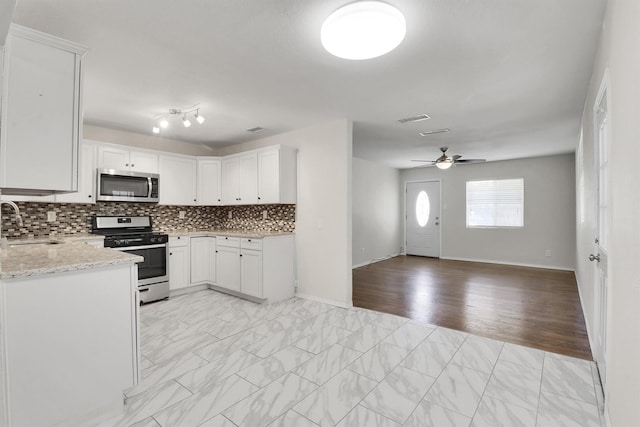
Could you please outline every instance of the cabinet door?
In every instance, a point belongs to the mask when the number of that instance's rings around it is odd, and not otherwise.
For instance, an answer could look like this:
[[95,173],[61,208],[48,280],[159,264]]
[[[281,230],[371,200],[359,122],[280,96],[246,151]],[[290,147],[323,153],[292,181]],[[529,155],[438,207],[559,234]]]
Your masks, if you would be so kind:
[[239,204],[239,167],[238,169],[239,163],[238,158],[223,159],[221,164],[222,176],[222,201],[223,205],[235,205]]
[[131,151],[129,156],[130,164],[130,170],[139,172],[154,173],[158,173],[158,155],[151,153],[145,152]]
[[80,148],[78,187],[78,192],[74,193],[55,195],[55,201],[65,203],[95,203],[95,199],[94,195],[95,191],[96,167],[95,168],[96,146],[94,143],[82,142]]
[[210,272],[213,259],[211,252],[210,237],[192,237],[190,240],[190,245],[191,249],[190,254],[191,284],[196,284],[205,283],[210,281]]
[[12,25],[7,38],[4,61],[0,136],[1,142],[0,188],[57,191],[77,191],[77,164],[80,123],[79,99],[80,85],[80,56],[73,52],[60,46],[64,41],[48,44],[47,35],[21,27]]
[[241,253],[241,292],[258,298],[263,298],[263,284],[262,275],[263,271],[262,264],[262,251],[249,250],[243,249]]
[[239,204],[256,204],[258,200],[257,181],[258,178],[257,173],[257,153],[252,153],[238,158],[239,162],[238,166],[239,170],[238,176],[239,178]]
[[181,247],[174,247],[169,250],[169,275],[170,289],[172,290],[182,288],[187,286],[190,284],[189,275],[190,271],[189,254],[189,246],[183,246]]
[[98,148],[98,168],[121,170],[129,170],[130,164],[129,159],[130,151],[127,149],[123,149],[115,147],[101,145]]
[[277,149],[261,152],[258,155],[258,203],[280,203],[280,151]]
[[160,196],[160,204],[167,205],[195,205],[197,200],[196,193],[196,185],[197,181],[196,162],[195,158],[160,155],[160,186],[159,190]]
[[212,284],[216,282],[216,237],[207,237],[208,252],[207,265],[207,276],[206,281]]
[[227,247],[217,247],[216,254],[216,285],[235,291],[240,291],[240,249]]
[[197,175],[198,179],[197,186],[197,205],[222,205],[221,188],[221,161],[218,159],[198,159],[197,166]]

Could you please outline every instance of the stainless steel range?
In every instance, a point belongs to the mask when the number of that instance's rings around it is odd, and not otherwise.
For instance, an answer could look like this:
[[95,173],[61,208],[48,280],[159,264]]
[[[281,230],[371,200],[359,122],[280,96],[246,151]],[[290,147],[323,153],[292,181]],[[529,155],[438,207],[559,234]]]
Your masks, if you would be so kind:
[[106,236],[103,243],[105,247],[141,256],[145,258],[143,262],[138,264],[138,287],[140,294],[140,300],[144,303],[165,299],[169,297],[168,252],[168,234],[153,232],[152,227],[152,221],[150,216],[93,216],[92,221],[92,233]]

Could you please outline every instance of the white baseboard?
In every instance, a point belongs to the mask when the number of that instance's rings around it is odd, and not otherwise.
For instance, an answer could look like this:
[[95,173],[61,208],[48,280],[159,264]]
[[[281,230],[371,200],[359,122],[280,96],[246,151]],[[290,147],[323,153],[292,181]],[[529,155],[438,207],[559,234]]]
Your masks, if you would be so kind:
[[567,271],[571,271],[575,272],[575,269],[572,267],[558,266],[554,266],[534,264],[512,262],[506,261],[501,261],[481,259],[462,258],[454,257],[447,257],[441,256],[440,259],[447,260],[461,261],[474,262],[496,264],[508,265],[515,266],[536,268],[556,270]]
[[369,265],[375,263],[383,261],[402,255],[404,255],[404,253],[397,253],[399,254],[388,255],[383,258],[376,258],[360,263],[352,265],[352,269],[353,269]]
[[199,291],[209,289],[209,285],[207,284],[201,284],[203,285],[188,286],[183,288],[175,289],[170,291],[170,296],[168,297],[173,297],[185,294]]
[[342,308],[349,308],[353,307],[352,301],[348,304],[341,302],[329,299],[327,299],[307,294],[297,292],[296,296],[298,297],[310,300],[335,306]]

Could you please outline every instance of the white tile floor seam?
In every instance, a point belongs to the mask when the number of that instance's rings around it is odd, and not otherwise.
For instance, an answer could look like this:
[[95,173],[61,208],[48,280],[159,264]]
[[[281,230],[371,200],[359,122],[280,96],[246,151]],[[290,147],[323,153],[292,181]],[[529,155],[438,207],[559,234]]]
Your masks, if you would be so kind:
[[341,426],[464,426],[601,427],[600,402],[592,363],[430,325],[419,324],[408,319],[358,308],[339,308],[313,301],[297,298],[270,305],[261,305],[206,289],[141,307],[142,383],[128,392],[129,399],[120,413],[98,424],[102,426],[135,426],[140,427],[185,425],[194,426]]

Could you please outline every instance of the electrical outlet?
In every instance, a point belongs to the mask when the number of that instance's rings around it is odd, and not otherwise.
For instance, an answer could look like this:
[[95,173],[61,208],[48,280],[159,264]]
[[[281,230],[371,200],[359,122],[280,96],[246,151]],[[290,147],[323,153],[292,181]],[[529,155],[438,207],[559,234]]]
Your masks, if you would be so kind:
[[47,220],[48,222],[52,222],[56,221],[57,217],[57,215],[55,211],[48,211],[47,214]]
[[228,214],[228,218],[231,219],[232,219],[232,211],[229,211]]
[[179,219],[184,219],[186,215],[186,211],[179,211]]
[[547,257],[551,257],[552,255],[552,253],[550,249],[547,249],[545,252],[545,256]]
[[263,210],[262,213],[263,220],[266,220],[267,218],[267,214],[268,216],[267,210]]

